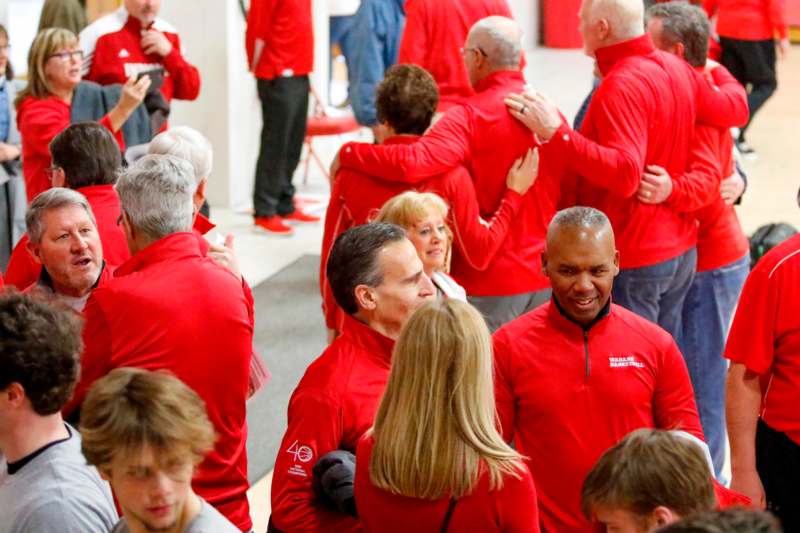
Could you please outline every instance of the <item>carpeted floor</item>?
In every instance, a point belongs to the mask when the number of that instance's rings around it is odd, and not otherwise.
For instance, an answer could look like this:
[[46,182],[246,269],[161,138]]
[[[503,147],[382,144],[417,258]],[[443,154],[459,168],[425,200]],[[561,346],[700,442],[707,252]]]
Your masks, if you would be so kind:
[[255,349],[265,361],[271,374],[271,380],[248,404],[248,440],[249,478],[253,483],[263,477],[273,467],[277,450],[286,427],[286,413],[289,397],[310,362],[320,354],[326,345],[326,334],[318,286],[319,255],[305,255],[257,286],[253,288],[255,303]]

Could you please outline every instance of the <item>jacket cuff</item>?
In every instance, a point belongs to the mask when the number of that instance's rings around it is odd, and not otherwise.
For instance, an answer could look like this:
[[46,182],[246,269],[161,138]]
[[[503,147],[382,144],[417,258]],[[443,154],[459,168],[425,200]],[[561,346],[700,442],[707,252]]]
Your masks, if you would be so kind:
[[163,57],[162,62],[166,70],[172,75],[182,67],[185,62],[177,46],[173,44],[172,51],[171,49],[170,53]]

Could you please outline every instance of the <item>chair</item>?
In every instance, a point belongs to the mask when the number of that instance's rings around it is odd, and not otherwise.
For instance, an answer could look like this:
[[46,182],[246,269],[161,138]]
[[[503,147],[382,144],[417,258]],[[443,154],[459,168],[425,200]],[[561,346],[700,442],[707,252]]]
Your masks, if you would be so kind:
[[312,158],[326,177],[330,178],[328,169],[313,147],[313,138],[319,136],[341,135],[359,130],[361,126],[356,121],[352,113],[341,116],[331,116],[326,112],[316,91],[312,86],[310,90],[313,101],[313,111],[307,122],[307,129],[304,142],[307,152],[304,162],[303,184],[307,183],[309,168]]

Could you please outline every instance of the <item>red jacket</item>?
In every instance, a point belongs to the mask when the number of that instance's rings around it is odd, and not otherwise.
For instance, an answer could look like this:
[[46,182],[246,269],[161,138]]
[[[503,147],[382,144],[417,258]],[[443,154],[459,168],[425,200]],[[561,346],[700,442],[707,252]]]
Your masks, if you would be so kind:
[[[327,280],[326,267],[327,259],[336,237],[352,227],[371,221],[386,201],[395,196],[412,188],[422,192],[433,192],[444,198],[450,208],[446,222],[454,234],[452,266],[457,272],[466,269],[485,270],[502,244],[515,217],[526,200],[512,189],[506,189],[498,209],[487,223],[480,216],[474,185],[467,172],[461,167],[443,174],[427,179],[412,186],[406,183],[384,181],[347,169],[340,171],[336,176],[326,214],[320,268],[320,289],[323,296],[323,308],[328,328],[340,331],[344,314],[336,303]],[[384,144],[393,145],[412,145],[420,139],[416,136],[397,136],[386,140]]]
[[773,39],[777,36],[782,39],[787,37],[786,0],[703,0],[703,7],[710,18],[717,14],[716,33],[722,37],[740,40],[768,40]]
[[311,0],[252,0],[248,14],[245,41],[248,65],[257,78],[270,79],[285,76],[303,76],[309,74],[313,68],[314,45],[311,12]]
[[[59,98],[52,96],[41,99],[30,96],[26,96],[17,108],[17,123],[22,141],[22,165],[28,203],[38,194],[52,187],[50,180],[46,173],[46,169],[51,166],[52,161],[48,146],[55,136],[70,125],[71,106]],[[107,115],[97,122],[112,132],[122,150],[125,148],[121,130],[115,134]]]
[[454,105],[475,94],[469,80],[464,61],[460,51],[473,24],[486,17],[496,15],[513,18],[507,0],[407,0],[405,5],[406,21],[399,49],[398,63],[410,63],[418,65],[429,71],[436,81],[440,95],[439,105],[437,111],[444,112]]
[[683,358],[671,336],[656,325],[617,305],[611,305],[587,331],[561,314],[555,299],[500,328],[493,336],[496,367],[496,399],[504,437],[510,442],[513,437],[518,452],[529,458],[529,466],[536,482],[543,527],[548,531],[560,532],[595,531],[580,512],[580,492],[585,476],[603,453],[631,431],[644,427],[684,430],[703,439],[692,387]]
[[[85,196],[94,214],[103,250],[103,259],[110,265],[121,265],[131,257],[124,232],[117,222],[121,212],[119,201],[113,185],[99,185],[81,188],[76,190]],[[27,249],[29,239],[26,232],[22,237],[13,250],[9,261],[6,274],[8,283],[19,288],[24,288],[36,282],[41,272],[41,264],[35,261]]]
[[105,287],[94,290],[84,310],[85,324],[83,336],[85,347],[81,362],[81,378],[73,398],[64,411],[68,413],[81,404],[90,385],[113,369],[120,367],[136,367],[150,370],[167,369],[196,391],[203,400],[218,437],[215,448],[201,464],[193,481],[193,489],[243,531],[252,528],[247,497],[246,404],[253,333],[253,300],[248,288],[229,272],[202,254],[199,240],[193,233],[183,232],[165,237],[145,248],[116,270],[114,279]]
[[750,274],[744,286],[725,348],[725,357],[733,362],[740,363],[761,377],[762,403],[760,415],[764,422],[773,429],[787,434],[794,442],[800,445],[800,336],[800,235],[795,235],[774,248],[761,258]]
[[[525,467],[520,479],[507,475],[503,479],[503,488],[490,491],[488,474],[484,471],[472,493],[459,499],[452,513],[448,531],[472,531],[484,533],[536,533],[540,532],[535,486],[529,470]],[[370,436],[362,439],[359,443],[356,455],[355,497],[360,519],[366,532],[387,533],[405,533],[411,531],[418,533],[439,533],[442,529],[443,520],[450,503],[450,498],[427,500],[396,495],[374,486],[369,475],[370,460],[375,440]]]
[[[537,143],[530,131],[509,114],[503,100],[507,93],[522,91],[525,83],[522,74],[516,71],[504,71],[490,74],[476,86],[477,94],[449,111],[416,144],[409,146],[379,146],[357,143],[347,143],[340,152],[340,166],[389,180],[413,183],[460,166],[468,169],[474,181],[481,216],[488,219],[497,211],[505,194],[507,173],[513,162]],[[540,159],[539,179],[525,197],[525,204],[497,255],[484,271],[455,261],[451,273],[471,296],[507,296],[545,289],[550,283],[541,273],[540,257],[548,224],[555,213],[561,196],[561,170],[557,168],[558,159]]]
[[[182,56],[180,39],[175,28],[161,19],[157,19],[147,28],[143,28],[139,19],[129,15],[123,7],[99,19],[84,29],[80,35],[81,46],[86,55],[83,66],[83,77],[102,85],[117,84],[124,84],[131,76],[163,66],[166,75],[161,90],[167,101],[174,99],[193,100],[199,95],[201,83],[199,71]],[[142,32],[146,29],[153,29],[163,33],[172,45],[172,51],[164,58],[157,54],[145,54],[141,46]]]
[[748,115],[745,90],[725,69],[715,69],[713,75],[719,90],[683,60],[673,55],[656,50],[649,34],[638,38],[597,50],[596,59],[604,77],[591,102],[580,133],[574,131],[564,122],[543,150],[544,157],[564,161],[570,170],[580,176],[579,203],[600,209],[608,215],[612,223],[621,257],[621,267],[627,269],[648,266],[676,257],[696,244],[695,220],[691,215],[679,213],[663,204],[651,205],[640,203],[635,196],[646,165],[656,164],[663,167],[673,176],[685,172],[695,122],[724,127],[743,124]]
[[384,336],[348,315],[343,333],[308,368],[291,397],[288,408],[288,426],[276,458],[271,496],[272,510],[271,519],[277,528],[288,533],[313,531],[342,533],[361,530],[359,522],[350,516],[330,511],[316,500],[312,487],[312,468],[321,457],[334,450],[341,449],[355,453],[358,441],[372,425],[388,378],[394,341]]

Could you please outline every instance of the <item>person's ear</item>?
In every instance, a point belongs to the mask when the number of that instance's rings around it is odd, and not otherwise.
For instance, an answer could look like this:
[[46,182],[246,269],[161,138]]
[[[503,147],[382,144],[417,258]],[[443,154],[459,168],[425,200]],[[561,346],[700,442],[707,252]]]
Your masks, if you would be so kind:
[[614,276],[618,275],[620,271],[619,264],[620,258],[620,254],[618,250],[615,250],[614,261]]
[[547,256],[546,249],[541,252],[540,258],[541,256],[541,271],[544,276],[547,276]]
[[52,179],[52,183],[53,187],[64,187],[66,183],[66,176],[64,171],[62,167],[56,167],[55,171],[54,171]]
[[25,399],[25,391],[21,384],[17,382],[13,382],[4,389],[1,393],[6,397],[6,402],[16,407],[19,407]]
[[377,299],[373,289],[371,287],[362,284],[357,286],[354,290],[354,294],[358,307],[370,311],[374,311],[377,306]]
[[41,243],[35,243],[29,240],[26,244],[26,248],[36,263],[43,264],[40,255],[41,247]]
[[205,200],[206,196],[207,178],[202,178],[198,184],[194,196],[194,200],[195,206],[198,212]]
[[650,521],[655,527],[661,527],[672,523],[678,520],[680,517],[670,509],[664,506],[658,506],[651,512]]
[[683,43],[677,42],[679,43],[674,44],[671,50],[672,53],[683,59],[685,59],[685,46]]
[[111,471],[110,466],[106,464],[107,465],[101,465],[97,467],[97,471],[102,479],[109,483],[111,482]]
[[595,29],[597,32],[598,37],[600,42],[606,41],[609,37],[611,32],[609,24],[607,20],[602,18],[597,21]]

